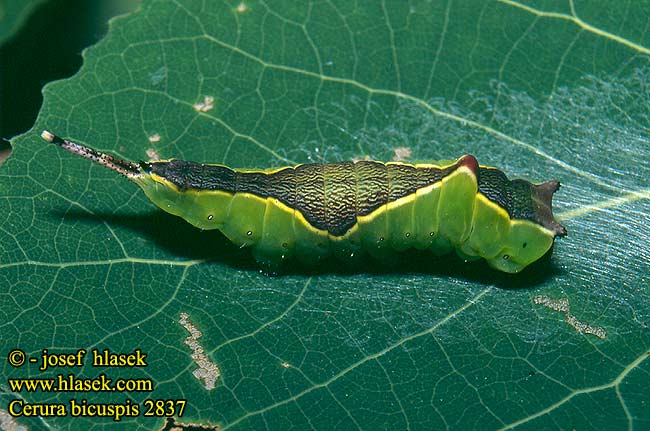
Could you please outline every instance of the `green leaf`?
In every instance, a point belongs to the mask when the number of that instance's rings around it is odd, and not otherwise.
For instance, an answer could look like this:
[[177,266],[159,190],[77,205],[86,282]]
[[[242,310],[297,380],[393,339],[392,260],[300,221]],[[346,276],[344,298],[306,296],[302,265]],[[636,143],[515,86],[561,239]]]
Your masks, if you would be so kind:
[[[18,347],[36,359],[42,350],[73,353],[82,348],[129,352],[139,348],[148,355],[149,367],[112,369],[90,366],[39,371],[36,364],[1,368],[7,378],[42,377],[73,373],[80,377],[151,378],[155,391],[136,393],[12,393],[6,380],[1,381],[3,408],[15,397],[34,403],[79,401],[123,403],[127,397],[142,405],[139,416],[114,423],[109,417],[16,419],[35,428],[161,428],[164,420],[144,416],[144,399],[188,399],[182,423],[218,424],[224,429],[429,429],[609,430],[650,428],[650,310],[649,269],[650,157],[647,84],[650,74],[647,2],[541,1],[351,2],[211,2],[146,0],[139,11],[113,21],[106,39],[84,53],[84,66],[74,78],[46,85],[44,104],[33,130],[13,141],[14,154],[0,169],[0,315],[3,355]],[[554,206],[570,235],[557,243],[552,257],[514,277],[496,273],[484,264],[418,256],[388,272],[373,265],[350,271],[327,267],[313,273],[299,268],[277,278],[260,274],[247,251],[237,249],[216,232],[202,232],[154,208],[134,184],[39,140],[44,129],[134,161],[156,155],[251,168],[368,157],[390,161],[397,147],[409,147],[412,160],[451,159],[467,152],[515,177],[563,182]],[[221,373],[212,391],[191,374],[196,368],[187,339],[192,324],[203,334],[197,340]],[[194,108],[210,96],[213,107],[203,112]]]
[[6,42],[10,38],[20,29],[20,27],[32,11],[40,4],[44,2],[44,0],[0,0],[0,46]]

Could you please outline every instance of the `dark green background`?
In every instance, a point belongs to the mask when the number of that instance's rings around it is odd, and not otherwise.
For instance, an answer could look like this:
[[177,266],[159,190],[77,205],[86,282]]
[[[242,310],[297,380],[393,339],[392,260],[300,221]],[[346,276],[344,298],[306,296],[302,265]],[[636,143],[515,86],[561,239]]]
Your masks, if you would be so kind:
[[[7,1],[5,19],[0,21],[0,137],[8,139],[31,128],[35,120],[42,101],[41,91],[46,82],[71,76],[78,70],[81,64],[81,51],[101,38],[107,30],[106,21],[114,15],[125,13],[137,5],[136,0],[105,0],[101,1],[61,0],[44,1]],[[4,140],[0,142],[0,151],[9,147],[8,142]],[[13,7],[17,8],[15,19],[7,14],[14,12]]]

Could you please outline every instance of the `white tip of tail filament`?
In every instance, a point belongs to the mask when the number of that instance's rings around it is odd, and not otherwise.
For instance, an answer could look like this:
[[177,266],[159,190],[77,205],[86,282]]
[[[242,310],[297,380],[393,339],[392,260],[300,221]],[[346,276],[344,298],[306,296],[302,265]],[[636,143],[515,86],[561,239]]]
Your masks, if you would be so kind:
[[41,134],[41,138],[50,143],[54,141],[55,137],[55,135],[47,130],[43,130]]

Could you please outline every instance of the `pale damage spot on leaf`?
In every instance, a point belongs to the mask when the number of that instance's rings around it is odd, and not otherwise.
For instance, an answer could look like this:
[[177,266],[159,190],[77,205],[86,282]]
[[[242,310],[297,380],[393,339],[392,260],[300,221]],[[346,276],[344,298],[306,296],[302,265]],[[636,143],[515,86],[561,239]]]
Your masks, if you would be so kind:
[[248,6],[243,2],[240,2],[236,9],[237,13],[241,13],[239,14],[245,13],[249,10]]
[[167,69],[164,65],[150,75],[150,78],[152,85],[157,86],[167,78]]
[[17,423],[14,417],[13,417],[6,411],[0,409],[0,429],[7,431],[28,431],[28,428],[24,426]]
[[190,321],[187,313],[181,313],[179,323],[191,334],[184,341],[192,350],[193,352],[191,356],[194,361],[199,367],[192,373],[196,378],[203,381],[206,390],[211,390],[215,388],[216,381],[220,375],[220,371],[218,367],[208,359],[204,352],[203,348],[197,341],[202,335],[196,326]]
[[155,149],[151,148],[149,148],[146,150],[146,154],[149,159],[149,161],[156,160],[160,160],[161,158],[160,156]]
[[287,369],[291,367],[291,366],[288,362],[284,361],[283,360],[280,364],[282,367]]
[[155,143],[160,142],[161,138],[161,136],[157,133],[154,134],[149,136],[148,139],[150,143]]
[[203,101],[195,104],[193,105],[194,109],[198,112],[206,112],[212,110],[214,107],[214,98],[211,96],[205,96]]
[[594,327],[578,320],[570,312],[568,299],[565,298],[561,299],[553,299],[546,296],[539,295],[534,297],[533,302],[536,304],[542,305],[548,308],[564,313],[566,316],[566,322],[570,325],[577,331],[580,333],[591,334],[596,336],[602,339],[606,339],[606,331],[600,327]]
[[412,154],[411,148],[407,147],[396,147],[394,150],[393,161],[402,161],[410,158]]
[[372,159],[367,155],[363,156],[365,157],[354,157],[353,156],[352,161],[356,163],[356,162],[363,161],[371,161]]
[[544,296],[535,296],[533,300],[535,304],[545,305],[548,308],[565,313],[566,315],[569,311],[569,306],[568,299],[565,298],[561,299],[552,299],[548,297]]
[[179,422],[174,418],[169,417],[163,425],[163,427],[159,430],[176,431],[188,431],[207,430],[218,431],[222,428],[218,425],[210,425],[194,423],[187,423]]

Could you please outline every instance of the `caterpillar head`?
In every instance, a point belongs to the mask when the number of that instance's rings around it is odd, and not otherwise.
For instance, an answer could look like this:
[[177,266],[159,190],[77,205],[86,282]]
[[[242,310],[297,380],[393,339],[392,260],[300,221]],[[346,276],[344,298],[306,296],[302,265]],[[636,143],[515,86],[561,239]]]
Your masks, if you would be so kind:
[[537,185],[532,184],[523,180],[512,180],[512,195],[511,218],[508,231],[502,234],[502,249],[495,257],[488,259],[488,263],[494,268],[511,273],[517,273],[530,264],[545,255],[553,245],[555,238],[566,236],[567,231],[553,216],[551,207],[553,193],[559,189],[560,185],[558,181],[550,181]]

